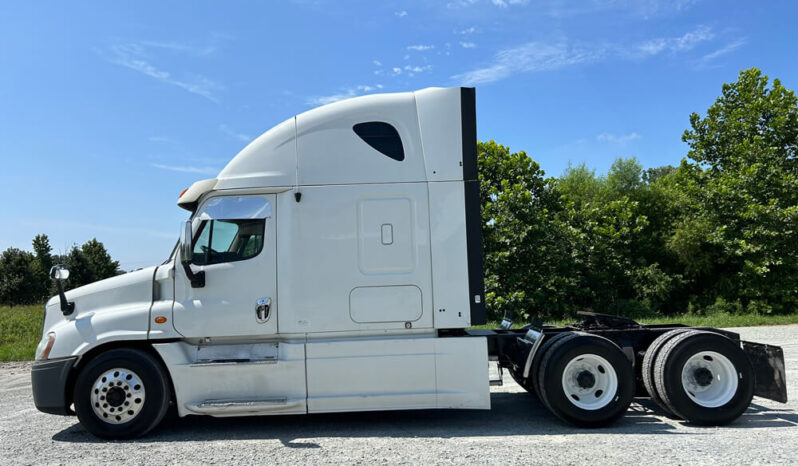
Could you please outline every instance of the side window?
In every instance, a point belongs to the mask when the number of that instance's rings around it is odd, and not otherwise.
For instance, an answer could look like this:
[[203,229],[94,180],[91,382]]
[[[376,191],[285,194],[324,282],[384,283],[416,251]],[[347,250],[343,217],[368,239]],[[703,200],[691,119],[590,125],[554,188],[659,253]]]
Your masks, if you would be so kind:
[[200,226],[200,233],[196,237],[193,250],[194,256],[192,263],[199,265],[206,265],[245,260],[257,256],[263,248],[263,239],[265,223],[265,219],[245,220],[203,220]]
[[388,157],[397,161],[403,161],[405,157],[401,138],[395,127],[388,123],[382,122],[365,122],[353,125],[353,131],[364,141],[370,146]]
[[263,250],[266,219],[272,215],[269,201],[263,196],[226,196],[210,199],[194,217],[195,226],[192,264],[205,265],[245,260],[256,256]]

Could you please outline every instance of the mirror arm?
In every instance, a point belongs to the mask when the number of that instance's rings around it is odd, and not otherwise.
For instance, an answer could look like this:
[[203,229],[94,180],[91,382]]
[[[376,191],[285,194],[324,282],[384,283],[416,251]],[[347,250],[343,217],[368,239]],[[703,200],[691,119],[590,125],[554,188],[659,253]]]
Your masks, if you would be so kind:
[[205,272],[201,271],[196,273],[192,270],[190,265],[190,261],[180,261],[183,267],[187,277],[190,281],[192,288],[201,288],[205,286]]
[[193,254],[191,248],[193,244],[192,237],[191,221],[189,220],[184,224],[184,228],[181,236],[180,249],[181,263],[185,272],[186,276],[190,281],[192,288],[201,288],[205,286],[205,272],[201,270],[200,272],[195,273],[191,268],[191,263]]
[[60,300],[60,308],[62,312],[65,316],[71,315],[75,309],[75,303],[67,301],[67,299],[63,290],[63,287],[60,279],[56,279],[56,285]]

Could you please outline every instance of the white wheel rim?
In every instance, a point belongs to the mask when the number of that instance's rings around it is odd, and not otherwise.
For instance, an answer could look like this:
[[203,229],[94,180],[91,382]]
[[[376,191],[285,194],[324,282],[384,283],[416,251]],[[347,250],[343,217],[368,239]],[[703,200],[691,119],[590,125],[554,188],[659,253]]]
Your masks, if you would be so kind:
[[100,375],[92,386],[90,398],[92,407],[98,418],[111,424],[119,424],[127,422],[135,418],[142,410],[145,400],[145,389],[140,377],[133,371],[121,368],[114,368]]
[[711,351],[703,351],[693,355],[686,362],[681,372],[682,387],[691,400],[703,407],[714,408],[727,404],[735,395],[738,387],[738,374],[734,365],[728,358],[719,353]]
[[562,386],[566,397],[573,405],[585,410],[598,410],[608,405],[616,395],[618,387],[618,378],[613,366],[603,357],[593,354],[583,354],[572,359],[565,367],[562,377]]

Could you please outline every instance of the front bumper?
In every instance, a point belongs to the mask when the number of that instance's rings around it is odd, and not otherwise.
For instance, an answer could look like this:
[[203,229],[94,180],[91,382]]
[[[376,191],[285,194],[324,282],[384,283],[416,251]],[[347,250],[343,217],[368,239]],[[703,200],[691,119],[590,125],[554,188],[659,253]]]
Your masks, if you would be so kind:
[[67,415],[74,414],[67,404],[67,381],[77,357],[69,357],[50,360],[43,360],[35,362],[32,368],[31,375],[32,388],[34,403],[37,409],[43,412],[51,414]]

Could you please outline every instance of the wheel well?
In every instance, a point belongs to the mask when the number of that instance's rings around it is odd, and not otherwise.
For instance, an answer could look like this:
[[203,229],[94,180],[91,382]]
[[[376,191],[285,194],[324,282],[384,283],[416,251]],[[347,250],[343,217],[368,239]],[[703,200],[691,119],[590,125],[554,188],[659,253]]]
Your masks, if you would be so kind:
[[170,401],[176,400],[174,388],[169,371],[161,356],[153,347],[149,341],[115,341],[102,344],[92,348],[81,356],[73,367],[67,380],[65,397],[67,408],[73,404],[74,387],[76,379],[81,370],[91,361],[100,355],[108,351],[121,348],[136,349],[146,352],[155,358],[163,367],[167,376],[170,393]]

